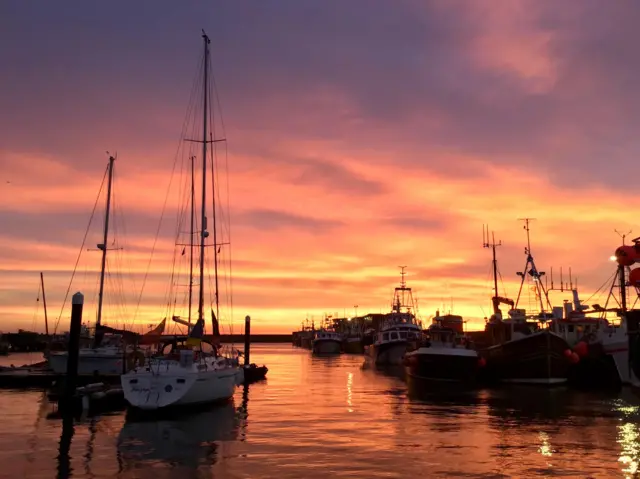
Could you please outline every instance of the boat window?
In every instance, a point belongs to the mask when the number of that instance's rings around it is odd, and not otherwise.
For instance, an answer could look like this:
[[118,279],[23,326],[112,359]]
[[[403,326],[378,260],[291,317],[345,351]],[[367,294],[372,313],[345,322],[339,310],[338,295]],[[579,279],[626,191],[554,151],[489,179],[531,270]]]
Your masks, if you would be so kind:
[[402,339],[406,339],[407,337],[407,333],[405,332],[401,332],[400,334],[400,338]]
[[573,325],[569,325],[568,328],[568,332],[572,333],[573,331],[574,333],[574,327]]
[[397,333],[393,332],[391,333],[390,334],[390,338],[391,340],[398,339],[398,337]]
[[384,333],[383,336],[383,340],[389,340],[389,335],[388,333]]

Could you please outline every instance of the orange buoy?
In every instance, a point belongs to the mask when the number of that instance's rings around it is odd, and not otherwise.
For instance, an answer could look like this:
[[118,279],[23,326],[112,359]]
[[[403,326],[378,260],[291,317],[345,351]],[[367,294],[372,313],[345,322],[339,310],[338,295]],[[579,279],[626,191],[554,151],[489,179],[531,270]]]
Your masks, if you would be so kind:
[[615,254],[616,260],[620,265],[625,266],[630,266],[635,263],[638,258],[638,254],[633,246],[628,246],[624,245],[626,246],[621,246],[616,249]]

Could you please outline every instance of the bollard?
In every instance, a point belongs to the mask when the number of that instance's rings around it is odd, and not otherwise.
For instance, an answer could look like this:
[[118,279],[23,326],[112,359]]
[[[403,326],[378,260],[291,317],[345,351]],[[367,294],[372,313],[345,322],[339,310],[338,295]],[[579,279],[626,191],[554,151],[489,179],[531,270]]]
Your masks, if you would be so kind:
[[245,318],[245,333],[244,356],[244,363],[247,367],[250,363],[250,316],[247,315]]
[[78,292],[73,295],[72,302],[72,308],[67,359],[67,371],[64,395],[65,399],[70,399],[75,393],[77,381],[79,348],[80,344],[80,336],[82,320],[82,316],[84,297],[82,293]]

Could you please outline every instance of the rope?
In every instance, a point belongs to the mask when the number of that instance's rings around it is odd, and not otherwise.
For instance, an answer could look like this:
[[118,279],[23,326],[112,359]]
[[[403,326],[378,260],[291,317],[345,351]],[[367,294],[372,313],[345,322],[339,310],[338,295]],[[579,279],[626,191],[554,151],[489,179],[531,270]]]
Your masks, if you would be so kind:
[[62,306],[53,331],[53,334],[55,334],[59,325],[60,320],[65,307],[75,274],[80,260],[89,231],[97,206],[102,190],[103,190],[108,170],[108,166],[106,167],[103,179],[97,196],[92,210],[88,225],[83,238],[82,244],[79,251],[69,283],[68,287],[66,291]]

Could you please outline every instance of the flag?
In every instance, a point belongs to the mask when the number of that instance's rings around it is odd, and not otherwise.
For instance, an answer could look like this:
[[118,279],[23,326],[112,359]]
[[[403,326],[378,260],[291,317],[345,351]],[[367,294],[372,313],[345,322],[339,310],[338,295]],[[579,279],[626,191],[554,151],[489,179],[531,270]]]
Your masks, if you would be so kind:
[[184,256],[186,251],[186,247],[183,247],[183,249],[181,255]]
[[211,311],[212,333],[213,339],[213,343],[217,345],[221,344],[220,343],[220,337],[219,324],[214,312],[212,308]]
[[198,319],[198,320],[192,329],[187,340],[187,345],[189,346],[200,345],[204,332],[204,319]]
[[143,335],[140,339],[139,344],[151,344],[156,343],[164,331],[166,323],[166,317],[156,327]]

